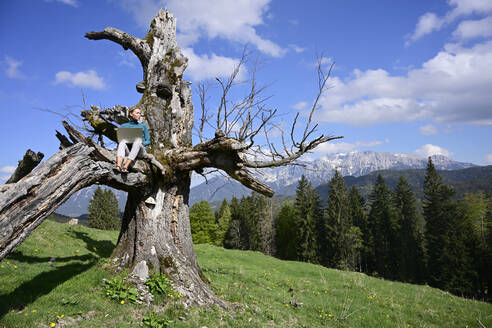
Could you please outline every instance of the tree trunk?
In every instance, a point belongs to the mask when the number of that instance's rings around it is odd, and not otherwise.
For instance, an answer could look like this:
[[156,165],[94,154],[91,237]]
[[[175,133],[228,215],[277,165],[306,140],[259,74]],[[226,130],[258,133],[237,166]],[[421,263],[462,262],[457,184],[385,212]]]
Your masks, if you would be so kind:
[[129,192],[118,243],[113,255],[114,260],[120,263],[120,265],[134,267],[133,273],[144,278],[148,271],[165,274],[173,280],[176,291],[182,294],[185,305],[197,304],[202,305],[217,305],[224,307],[224,303],[218,299],[208,287],[208,280],[203,274],[197,262],[190,231],[188,207],[189,187],[190,179],[189,174],[180,174],[174,183],[167,184],[159,183],[152,195],[155,199],[155,204],[149,204],[145,202],[146,196],[139,192]]

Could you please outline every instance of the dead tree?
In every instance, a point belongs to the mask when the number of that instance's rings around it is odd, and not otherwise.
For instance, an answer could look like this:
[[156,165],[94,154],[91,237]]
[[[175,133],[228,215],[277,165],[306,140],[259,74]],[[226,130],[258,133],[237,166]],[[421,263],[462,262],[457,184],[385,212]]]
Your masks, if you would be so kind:
[[[251,169],[280,166],[294,163],[303,154],[310,151],[320,144],[340,137],[312,136],[317,128],[310,123],[319,99],[325,89],[329,74],[324,74],[319,64],[319,93],[307,118],[306,126],[299,131],[296,127],[299,116],[295,118],[288,138],[282,133],[281,152],[268,139],[268,133],[275,125],[276,110],[267,109],[254,79],[250,81],[250,93],[243,99],[234,103],[228,100],[228,93],[237,79],[239,65],[228,80],[218,80],[222,93],[220,104],[212,120],[207,111],[205,98],[202,99],[202,117],[199,125],[200,143],[192,146],[193,109],[189,84],[181,78],[188,63],[176,42],[175,20],[170,12],[160,10],[152,21],[147,34],[143,40],[111,27],[98,32],[88,32],[85,37],[92,40],[110,40],[133,52],[140,60],[143,70],[143,81],[137,84],[137,91],[143,94],[139,103],[133,106],[142,109],[151,137],[151,144],[148,148],[148,158],[137,161],[128,174],[116,174],[112,169],[116,154],[93,141],[96,134],[116,141],[115,126],[127,121],[128,107],[118,105],[102,110],[95,106],[80,113],[93,134],[88,137],[64,121],[68,138],[57,131],[61,150],[18,181],[3,188],[0,192],[0,259],[4,257],[29,235],[40,223],[75,192],[93,184],[102,184],[129,192],[117,245],[112,256],[114,263],[144,277],[150,272],[164,273],[173,279],[176,290],[182,293],[185,305],[217,305],[224,307],[225,303],[215,296],[197,263],[190,230],[188,207],[191,171],[201,172],[207,168],[219,169],[251,189],[268,196],[273,196],[273,190],[252,175]],[[207,123],[215,126],[215,135],[208,140],[204,139],[204,127]],[[255,138],[265,132],[267,148],[255,146]],[[156,202],[147,202],[150,196]]]

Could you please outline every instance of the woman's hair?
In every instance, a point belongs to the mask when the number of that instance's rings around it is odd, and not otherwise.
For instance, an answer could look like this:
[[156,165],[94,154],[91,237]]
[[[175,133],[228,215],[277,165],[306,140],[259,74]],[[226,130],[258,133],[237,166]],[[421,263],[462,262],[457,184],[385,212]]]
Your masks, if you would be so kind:
[[138,107],[133,107],[135,108],[131,108],[129,111],[129,114],[132,114],[135,110],[139,109],[142,110]]

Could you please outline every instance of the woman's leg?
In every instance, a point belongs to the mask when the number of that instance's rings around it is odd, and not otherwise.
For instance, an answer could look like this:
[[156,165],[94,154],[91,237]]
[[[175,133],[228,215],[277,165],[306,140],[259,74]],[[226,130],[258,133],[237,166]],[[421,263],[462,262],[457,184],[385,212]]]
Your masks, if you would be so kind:
[[131,148],[130,153],[128,156],[128,158],[124,166],[124,170],[127,171],[130,165],[137,157],[142,151],[145,153],[145,150],[143,146],[142,141],[141,139],[136,139],[133,143]]
[[117,163],[116,161],[117,168],[121,168],[122,167],[123,159],[128,153],[129,151],[126,141],[127,140],[123,140],[118,144],[117,153]]

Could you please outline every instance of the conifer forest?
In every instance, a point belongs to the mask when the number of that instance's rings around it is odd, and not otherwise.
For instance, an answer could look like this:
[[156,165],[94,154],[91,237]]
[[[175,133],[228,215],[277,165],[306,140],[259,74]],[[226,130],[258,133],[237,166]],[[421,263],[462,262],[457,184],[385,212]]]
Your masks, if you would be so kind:
[[294,201],[276,202],[256,193],[240,199],[223,200],[219,208],[214,212],[206,201],[194,204],[190,210],[190,222],[194,243],[207,243],[232,249],[253,250],[285,260],[302,261],[318,264],[331,268],[361,272],[384,279],[419,284],[427,284],[461,296],[491,301],[492,267],[492,195],[482,192],[468,193],[457,199],[453,188],[445,184],[429,158],[426,173],[422,199],[417,198],[402,175],[394,190],[390,190],[380,174],[368,198],[362,197],[357,187],[348,188],[338,171],[329,182],[328,199],[325,203],[312,184],[303,176],[298,183]]

